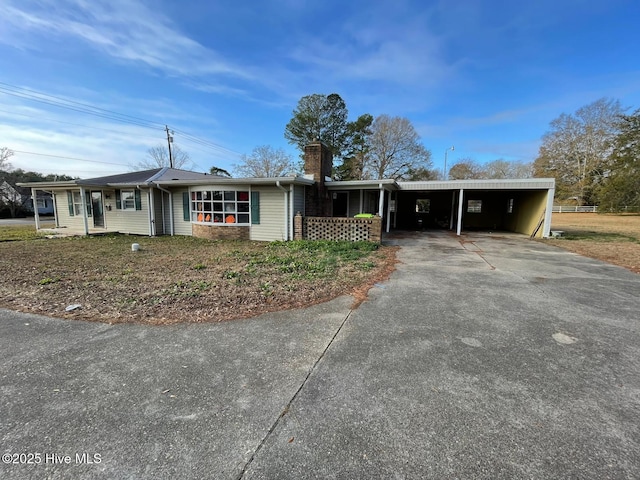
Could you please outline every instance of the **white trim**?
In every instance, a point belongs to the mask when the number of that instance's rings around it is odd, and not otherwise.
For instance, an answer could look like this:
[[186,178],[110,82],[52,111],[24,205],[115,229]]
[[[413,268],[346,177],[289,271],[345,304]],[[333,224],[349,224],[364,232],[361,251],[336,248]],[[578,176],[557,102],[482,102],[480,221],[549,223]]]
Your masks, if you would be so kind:
[[84,186],[80,186],[80,191],[82,211],[84,231],[84,234],[87,235],[89,234],[88,220],[86,200],[86,192]]
[[544,238],[549,238],[550,233],[552,218],[553,203],[555,192],[555,188],[550,188],[548,191],[544,225],[542,234]]

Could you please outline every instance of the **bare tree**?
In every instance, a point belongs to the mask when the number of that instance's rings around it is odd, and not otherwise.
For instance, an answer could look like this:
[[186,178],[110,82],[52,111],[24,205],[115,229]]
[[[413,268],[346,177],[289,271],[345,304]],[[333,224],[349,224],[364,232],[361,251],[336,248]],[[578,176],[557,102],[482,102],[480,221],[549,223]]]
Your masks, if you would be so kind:
[[276,149],[267,145],[255,147],[250,155],[241,155],[242,163],[233,165],[236,176],[256,178],[285,176],[294,172],[295,168],[291,156],[281,149]]
[[402,117],[391,117],[387,115],[381,115],[373,121],[371,128],[369,160],[365,166],[369,178],[380,179],[387,178],[402,179],[407,177],[411,172],[421,168],[429,168],[431,164],[431,152],[420,143],[420,138],[410,121]]
[[476,179],[485,178],[483,168],[474,160],[470,158],[462,158],[455,163],[449,170],[448,174],[448,178],[453,180]]
[[0,147],[0,170],[7,171],[9,171],[12,167],[11,163],[9,163],[8,159],[15,154],[14,153],[11,149],[10,149],[6,147]]
[[580,204],[595,202],[597,189],[608,176],[611,168],[610,159],[615,139],[619,132],[620,119],[625,110],[617,100],[602,98],[577,110],[573,115],[562,114],[550,123],[551,130],[543,136],[538,158],[534,161],[535,175],[539,177],[554,177],[556,181],[556,197],[561,199],[572,198]]
[[[143,170],[167,167],[171,165],[170,164],[168,148],[162,145],[158,145],[149,149],[147,152],[147,158],[137,163],[134,167],[137,170]],[[193,164],[188,153],[182,150],[179,146],[174,144],[171,148],[173,164],[173,168],[192,168]]]
[[508,179],[531,178],[533,175],[533,164],[529,162],[508,161],[503,159],[498,159],[484,164],[483,173],[483,178],[492,179]]

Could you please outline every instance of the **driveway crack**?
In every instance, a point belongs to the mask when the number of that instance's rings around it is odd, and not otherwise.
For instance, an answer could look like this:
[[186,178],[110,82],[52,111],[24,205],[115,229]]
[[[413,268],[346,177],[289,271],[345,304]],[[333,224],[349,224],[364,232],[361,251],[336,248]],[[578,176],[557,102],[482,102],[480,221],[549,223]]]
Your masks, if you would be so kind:
[[319,364],[334,341],[353,312],[353,310],[350,310],[343,320],[326,346],[318,357],[300,385],[275,421],[271,426],[251,455],[249,459],[245,464],[237,477],[237,480],[241,480],[244,476],[249,467],[268,439],[277,428],[282,418],[288,413],[291,406],[296,399]]

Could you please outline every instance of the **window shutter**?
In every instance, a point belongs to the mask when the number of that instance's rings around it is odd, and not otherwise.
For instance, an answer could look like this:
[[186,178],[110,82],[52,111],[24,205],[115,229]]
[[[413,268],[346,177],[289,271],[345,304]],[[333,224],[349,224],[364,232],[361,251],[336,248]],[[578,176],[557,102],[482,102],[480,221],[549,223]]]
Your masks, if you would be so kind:
[[122,208],[121,195],[121,191],[118,189],[115,190],[116,202],[116,209],[120,209]]
[[91,194],[89,191],[85,191],[85,203],[87,212],[87,216],[90,217],[92,216],[92,207]]
[[142,210],[141,197],[141,193],[139,189],[135,189],[134,191],[135,201],[135,209],[138,210]]
[[183,192],[182,197],[183,195],[183,220],[188,221],[190,221],[190,207],[189,192]]
[[70,216],[74,216],[73,194],[71,191],[67,191],[68,206],[69,210],[69,214]]
[[250,205],[251,212],[251,224],[260,224],[260,196],[258,191],[251,191],[251,207]]

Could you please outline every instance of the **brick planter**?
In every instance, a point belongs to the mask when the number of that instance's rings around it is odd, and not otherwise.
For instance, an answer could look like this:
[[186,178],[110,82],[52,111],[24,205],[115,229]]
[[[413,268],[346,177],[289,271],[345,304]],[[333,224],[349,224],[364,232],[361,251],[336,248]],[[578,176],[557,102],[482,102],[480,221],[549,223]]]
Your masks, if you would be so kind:
[[212,240],[250,240],[250,226],[224,226],[192,224],[193,236],[200,238],[204,238]]

